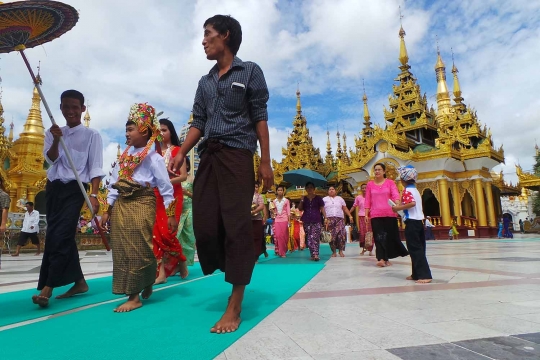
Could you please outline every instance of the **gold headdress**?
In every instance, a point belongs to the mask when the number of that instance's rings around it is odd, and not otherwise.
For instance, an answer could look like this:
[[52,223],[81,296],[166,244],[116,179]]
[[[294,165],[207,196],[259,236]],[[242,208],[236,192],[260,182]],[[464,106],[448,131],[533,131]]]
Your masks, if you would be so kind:
[[155,108],[150,105],[146,103],[135,103],[130,109],[128,120],[133,122],[137,125],[139,133],[144,133],[147,131],[151,131],[151,138],[152,142],[156,140],[161,141],[161,135],[159,129],[159,123],[158,118],[163,112],[156,114]]

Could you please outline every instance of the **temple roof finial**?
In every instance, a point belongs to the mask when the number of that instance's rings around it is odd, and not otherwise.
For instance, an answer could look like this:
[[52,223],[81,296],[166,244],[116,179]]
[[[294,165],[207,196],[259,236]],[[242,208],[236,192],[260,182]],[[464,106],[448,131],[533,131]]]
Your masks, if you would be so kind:
[[452,51],[452,61],[453,67],[452,65],[453,81],[453,93],[455,97],[454,101],[457,103],[461,103],[462,99],[461,94],[462,94],[458,77],[458,72],[459,72],[454,62],[454,57],[453,48]]
[[300,94],[301,95],[299,88],[299,81],[297,84],[297,92],[296,90],[297,102],[296,108],[297,110],[297,114],[300,115],[302,111],[301,106]]
[[89,112],[89,109],[90,105],[88,101],[86,108],[86,112],[84,118],[84,124],[88,129],[91,119]]
[[400,39],[400,49],[399,56],[398,58],[402,65],[407,65],[409,59],[404,39],[406,33],[403,28],[401,21],[403,17],[402,13],[401,12],[401,7],[399,7],[400,27],[399,34],[398,32]]

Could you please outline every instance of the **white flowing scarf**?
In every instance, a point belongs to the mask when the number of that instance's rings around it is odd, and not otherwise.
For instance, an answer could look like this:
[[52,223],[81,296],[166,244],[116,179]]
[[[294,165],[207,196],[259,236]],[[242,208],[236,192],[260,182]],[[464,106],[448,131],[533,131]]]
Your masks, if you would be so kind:
[[280,201],[277,199],[274,200],[278,214],[279,215],[281,215],[285,204],[286,199],[284,198]]

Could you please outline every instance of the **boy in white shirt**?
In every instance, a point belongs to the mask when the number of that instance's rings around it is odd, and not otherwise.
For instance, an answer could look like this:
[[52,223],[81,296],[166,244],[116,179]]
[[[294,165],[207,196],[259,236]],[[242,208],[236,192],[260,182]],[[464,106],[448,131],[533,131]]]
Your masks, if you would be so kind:
[[128,301],[114,309],[115,312],[128,312],[143,306],[138,293],[142,293],[142,299],[148,299],[152,293],[152,286],[156,280],[157,262],[153,252],[152,236],[156,214],[156,199],[154,190],[156,186],[162,196],[168,218],[167,225],[169,232],[176,234],[177,226],[175,215],[176,201],[173,188],[165,164],[164,158],[155,151],[151,149],[159,135],[159,125],[154,107],[146,104],[135,104],[131,107],[126,127],[126,142],[128,146],[118,161],[112,173],[111,185],[107,198],[108,210],[102,214],[101,227],[105,229],[109,216],[111,220],[111,242],[113,258],[113,294],[128,294]]
[[421,285],[432,282],[432,276],[426,256],[426,244],[423,223],[424,216],[422,206],[422,198],[415,184],[417,177],[417,171],[412,165],[407,166],[398,168],[401,182],[405,189],[402,194],[401,203],[392,207],[393,212],[403,210],[404,215],[403,220],[405,224],[405,235],[407,247],[411,258],[412,266],[412,273],[406,280],[414,280]]
[[23,225],[20,234],[19,240],[17,244],[16,252],[11,256],[19,256],[20,251],[21,247],[26,245],[28,239],[29,237],[33,245],[37,245],[37,251],[35,255],[40,255],[40,243],[37,234],[39,230],[39,225],[38,227],[40,213],[36,210],[34,210],[34,206],[33,202],[26,202],[26,208],[27,210],[24,216]]

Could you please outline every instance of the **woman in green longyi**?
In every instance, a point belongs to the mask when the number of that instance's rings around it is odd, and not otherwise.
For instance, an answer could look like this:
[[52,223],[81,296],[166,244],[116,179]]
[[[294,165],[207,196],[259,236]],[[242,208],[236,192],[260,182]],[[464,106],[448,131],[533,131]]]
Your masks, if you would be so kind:
[[186,262],[188,266],[194,266],[195,244],[195,237],[193,228],[192,211],[193,174],[191,174],[190,163],[189,159],[187,159],[186,164],[188,175],[187,181],[182,182],[183,195],[184,195],[182,212],[178,226],[177,238],[183,249],[183,253],[187,259]]

